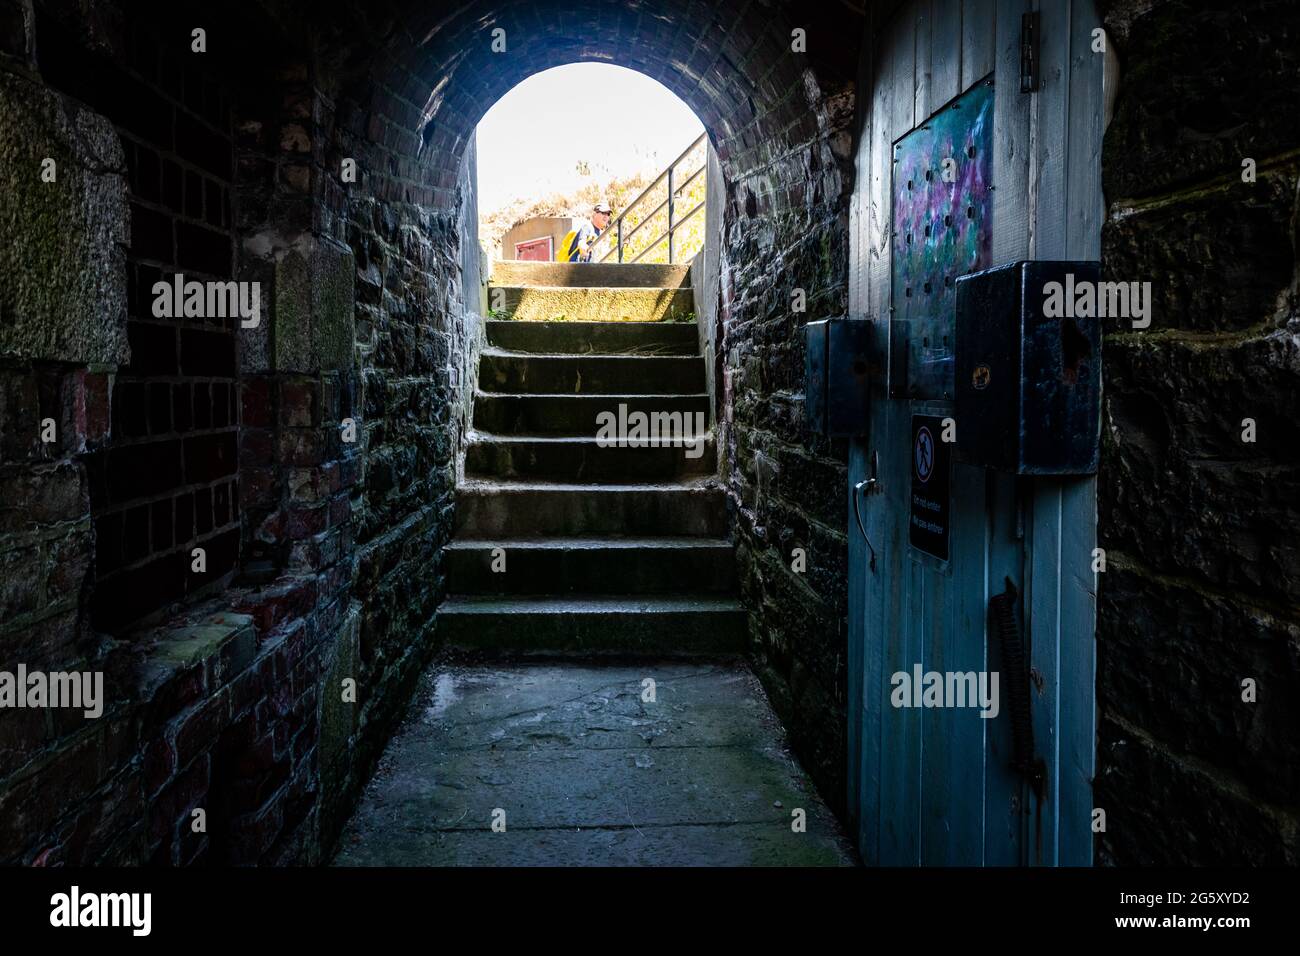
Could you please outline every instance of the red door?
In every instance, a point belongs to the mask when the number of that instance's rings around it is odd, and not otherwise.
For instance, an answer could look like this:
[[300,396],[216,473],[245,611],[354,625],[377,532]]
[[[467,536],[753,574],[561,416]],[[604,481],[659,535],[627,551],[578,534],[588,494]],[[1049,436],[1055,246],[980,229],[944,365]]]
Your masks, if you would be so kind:
[[552,250],[552,238],[548,236],[537,239],[515,243],[515,259],[527,261],[551,261],[553,257]]

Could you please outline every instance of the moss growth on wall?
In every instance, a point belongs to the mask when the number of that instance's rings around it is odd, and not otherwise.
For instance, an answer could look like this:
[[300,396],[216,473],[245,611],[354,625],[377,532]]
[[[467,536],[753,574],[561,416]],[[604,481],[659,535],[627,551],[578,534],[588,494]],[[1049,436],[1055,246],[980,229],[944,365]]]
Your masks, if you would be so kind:
[[[87,111],[70,107],[56,94],[21,77],[0,72],[0,276],[0,354],[92,364],[118,364],[126,360],[126,278],[123,246],[128,240],[128,217],[121,146],[109,122]],[[54,182],[42,181],[45,159],[54,160]]]

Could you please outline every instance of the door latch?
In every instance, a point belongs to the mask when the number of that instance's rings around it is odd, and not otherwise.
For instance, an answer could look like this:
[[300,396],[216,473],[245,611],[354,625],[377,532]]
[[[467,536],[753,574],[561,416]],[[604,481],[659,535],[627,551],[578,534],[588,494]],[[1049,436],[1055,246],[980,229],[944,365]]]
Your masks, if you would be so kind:
[[878,453],[873,451],[870,460],[871,475],[855,484],[853,498],[854,515],[860,532],[869,550],[869,568],[873,573],[875,570],[875,552],[867,534],[860,513],[859,497],[864,491],[869,493],[871,489],[877,485]]

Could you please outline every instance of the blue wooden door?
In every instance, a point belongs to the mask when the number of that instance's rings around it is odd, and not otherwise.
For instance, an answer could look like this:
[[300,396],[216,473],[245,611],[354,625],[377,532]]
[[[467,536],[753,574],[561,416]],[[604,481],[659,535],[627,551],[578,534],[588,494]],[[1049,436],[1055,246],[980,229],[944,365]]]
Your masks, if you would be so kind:
[[[953,408],[943,375],[951,356],[952,296],[944,277],[1019,259],[1097,259],[1100,251],[1100,157],[1107,53],[1096,49],[1099,20],[1091,1],[911,0],[874,28],[851,225],[850,310],[874,324],[890,369],[873,397],[868,436],[851,447],[849,509],[859,507],[864,535],[850,518],[850,803],[864,860],[881,865],[1090,865],[1092,857],[1091,783],[1094,761],[1095,480],[1091,478],[1019,479],[933,455]],[[999,679],[999,714],[983,718],[977,706],[901,706],[899,675],[990,675],[1003,669],[999,645],[988,636],[988,601],[1011,581],[1029,666],[1032,724],[1042,776],[1033,783],[1011,767],[1012,738],[1007,682]],[[1039,89],[1020,92],[1022,14],[1038,10]],[[948,155],[956,159],[952,184],[934,184]]]

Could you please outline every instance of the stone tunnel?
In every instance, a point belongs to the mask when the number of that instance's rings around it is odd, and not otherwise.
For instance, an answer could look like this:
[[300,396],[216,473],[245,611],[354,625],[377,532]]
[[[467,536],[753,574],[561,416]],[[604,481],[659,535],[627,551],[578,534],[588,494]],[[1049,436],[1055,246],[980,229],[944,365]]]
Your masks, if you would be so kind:
[[[861,752],[865,662],[886,637],[855,624],[867,553],[853,510],[866,455],[860,438],[818,433],[805,409],[806,324],[838,316],[890,326],[870,289],[889,287],[889,146],[987,74],[996,82],[994,110],[1033,118],[1035,138],[993,158],[1030,196],[1099,187],[1084,254],[1062,254],[1045,224],[1013,259],[1099,259],[1103,276],[1151,284],[1151,328],[1106,329],[1098,467],[1077,538],[1097,574],[1060,575],[1085,601],[1086,811],[1105,807],[1106,827],[1085,832],[1073,861],[1113,866],[1300,863],[1300,551],[1297,296],[1300,207],[1300,14],[1291,2],[1248,0],[1224,10],[1178,0],[1074,2],[1062,35],[1051,5],[1020,0],[668,0],[313,3],[273,0],[234,3],[0,0],[0,672],[102,674],[102,712],[0,704],[0,863],[31,865],[316,865],[356,852],[344,833],[389,759],[454,760],[400,730],[413,701],[433,714],[458,631],[446,606],[479,381],[493,348],[477,229],[475,124],[515,84],[551,66],[594,60],[639,70],[678,94],[704,123],[711,151],[707,251],[690,270],[701,377],[713,420],[709,518],[733,548],[737,647],[721,662],[604,663],[564,654],[517,672],[496,658],[476,665],[524,698],[540,682],[589,702],[659,672],[664,687],[702,673],[730,675],[715,693],[680,690],[688,724],[735,693],[771,711],[754,731],[788,752],[815,824],[834,837],[822,862],[878,862],[893,820],[868,821],[872,780]],[[159,312],[154,288],[177,277],[258,289],[242,310]],[[1039,12],[1044,28],[1039,91],[1020,93],[1024,15]],[[1080,80],[1095,26],[1108,50],[1090,101]],[[712,837],[665,862],[735,861]],[[1033,620],[1069,618],[1038,586]],[[995,229],[1016,218],[1005,186],[994,201]],[[1073,513],[1061,506],[1056,552],[1070,548]],[[780,862],[786,851],[760,841],[750,862]],[[1064,88],[1061,111],[1026,105]],[[970,618],[983,647],[984,605]],[[719,748],[703,775],[733,759]]]

